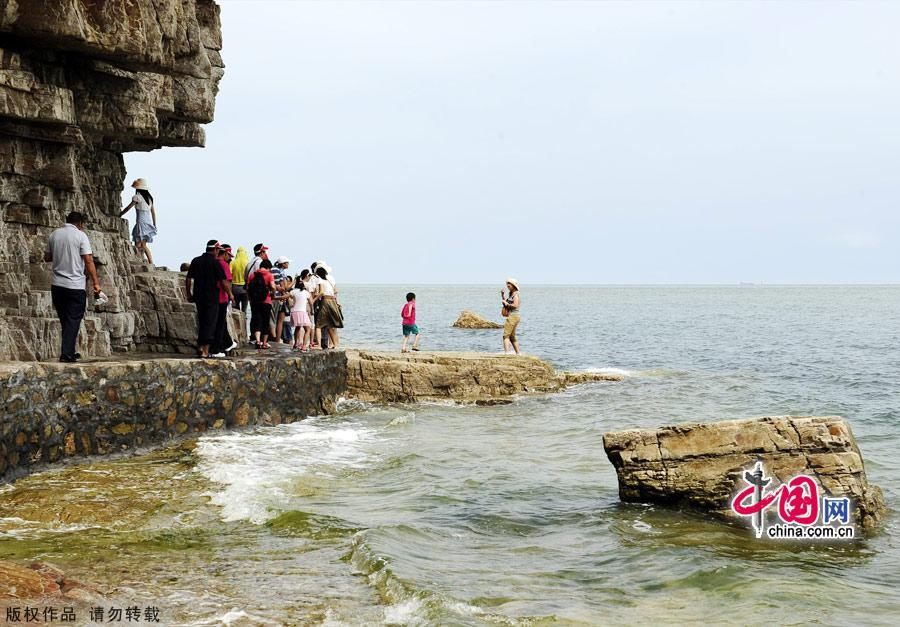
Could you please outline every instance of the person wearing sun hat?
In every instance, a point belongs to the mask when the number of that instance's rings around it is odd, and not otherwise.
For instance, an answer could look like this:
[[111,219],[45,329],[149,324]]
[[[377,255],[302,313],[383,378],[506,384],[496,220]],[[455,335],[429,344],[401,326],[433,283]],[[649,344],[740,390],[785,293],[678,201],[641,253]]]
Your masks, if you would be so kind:
[[133,181],[131,185],[136,191],[129,205],[121,211],[120,217],[124,216],[133,206],[136,210],[136,220],[132,232],[132,238],[138,252],[139,256],[144,256],[149,264],[153,265],[153,259],[148,244],[152,242],[157,233],[156,220],[156,210],[153,197],[150,193],[146,179],[138,178]]
[[214,342],[219,305],[220,285],[226,281],[226,275],[222,265],[217,258],[220,247],[219,240],[212,239],[207,242],[205,253],[193,259],[191,263],[185,279],[185,289],[188,301],[194,303],[197,309],[198,327],[198,356],[205,358],[210,358],[210,345]]
[[513,348],[516,354],[520,354],[520,350],[516,335],[516,330],[520,320],[520,295],[519,284],[517,280],[509,277],[506,281],[506,286],[510,292],[507,298],[505,291],[501,289],[501,305],[507,316],[503,332],[503,338],[504,352],[508,353],[510,348]]

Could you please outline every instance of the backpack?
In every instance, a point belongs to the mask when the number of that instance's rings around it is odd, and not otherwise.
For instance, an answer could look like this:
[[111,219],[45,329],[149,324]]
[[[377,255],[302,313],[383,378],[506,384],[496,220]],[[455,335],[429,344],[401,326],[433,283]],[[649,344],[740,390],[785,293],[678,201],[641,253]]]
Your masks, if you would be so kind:
[[257,271],[247,285],[247,291],[248,297],[251,302],[258,303],[264,302],[269,294],[269,288],[263,275]]

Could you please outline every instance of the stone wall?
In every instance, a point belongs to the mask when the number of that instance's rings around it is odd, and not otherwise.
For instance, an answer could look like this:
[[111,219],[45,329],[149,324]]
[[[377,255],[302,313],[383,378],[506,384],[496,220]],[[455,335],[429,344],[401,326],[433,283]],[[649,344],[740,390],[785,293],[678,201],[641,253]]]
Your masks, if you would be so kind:
[[206,361],[179,358],[109,361],[80,364],[7,364],[0,368],[0,480],[15,478],[41,465],[89,455],[102,455],[160,443],[176,437],[247,425],[289,423],[309,416],[333,411],[337,397],[346,390],[346,356],[340,352],[321,351],[296,357]]
[[84,355],[103,356],[144,347],[173,350],[187,345],[183,335],[193,327],[193,312],[180,292],[169,289],[172,278],[140,263],[131,247],[126,221],[118,216],[125,177],[123,152],[151,150],[165,146],[203,146],[205,139],[201,125],[213,121],[215,98],[223,72],[219,7],[211,0],[21,0],[0,2],[0,340],[0,360],[43,360],[58,357],[59,331],[50,300],[50,267],[42,260],[49,231],[63,224],[66,213],[77,209],[87,215],[86,231],[92,243],[100,277],[111,302],[86,316],[79,349]]

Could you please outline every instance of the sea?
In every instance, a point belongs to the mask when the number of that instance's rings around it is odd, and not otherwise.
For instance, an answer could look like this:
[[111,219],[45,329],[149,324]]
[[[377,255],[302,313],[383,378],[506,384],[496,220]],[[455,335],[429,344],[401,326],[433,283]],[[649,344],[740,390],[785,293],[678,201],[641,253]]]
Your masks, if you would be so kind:
[[[619,373],[625,380],[581,385],[556,394],[520,397],[508,405],[484,406],[438,403],[375,405],[342,399],[336,413],[291,424],[207,435],[163,450],[41,472],[0,488],[0,559],[48,562],[105,592],[103,605],[158,610],[161,625],[674,625],[708,623],[738,625],[897,625],[900,621],[900,567],[898,451],[900,440],[900,286],[523,286],[519,336],[523,352],[548,360],[561,370]],[[663,506],[620,503],[615,472],[603,450],[602,437],[607,431],[768,415],[840,415],[849,422],[862,452],[869,480],[883,489],[890,513],[879,533],[856,541],[792,543],[757,540],[749,527]],[[457,330],[450,326],[463,308],[500,321],[498,286],[341,285],[345,346],[400,351],[400,312],[407,290],[416,292],[423,350],[502,351],[500,330]],[[78,623],[93,624],[85,607],[79,606]]]

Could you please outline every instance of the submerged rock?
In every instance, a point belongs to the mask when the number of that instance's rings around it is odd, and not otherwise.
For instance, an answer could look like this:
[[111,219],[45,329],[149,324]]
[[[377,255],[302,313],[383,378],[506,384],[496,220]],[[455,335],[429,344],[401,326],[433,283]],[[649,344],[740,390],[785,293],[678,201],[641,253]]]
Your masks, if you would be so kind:
[[487,319],[469,310],[463,310],[452,326],[456,328],[471,329],[501,329],[503,325]]
[[0,602],[13,599],[19,600],[48,599],[54,598],[93,602],[101,598],[97,590],[93,587],[68,578],[60,569],[50,564],[39,562],[26,566],[7,561],[0,561]]
[[565,372],[560,375],[562,381],[565,386],[578,385],[593,382],[617,382],[622,381],[626,378],[624,374],[612,373],[590,372]]
[[815,477],[826,497],[849,496],[857,508],[851,520],[866,530],[876,527],[884,517],[885,507],[881,489],[868,483],[861,454],[848,424],[840,416],[806,417],[783,416],[717,422],[707,424],[691,423],[663,427],[657,430],[633,430],[608,433],[603,436],[604,448],[617,473],[621,500],[628,502],[651,502],[696,507],[724,517],[736,517],[731,510],[731,501],[740,488],[744,488],[744,472],[760,460],[767,476],[772,476],[771,490],[799,474]]

